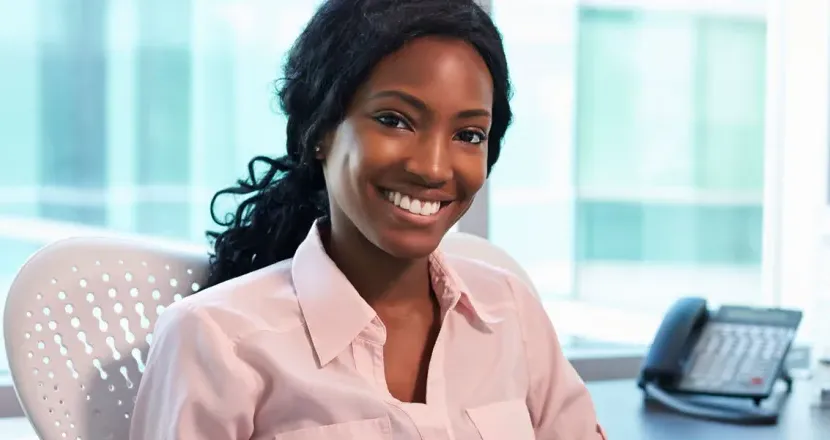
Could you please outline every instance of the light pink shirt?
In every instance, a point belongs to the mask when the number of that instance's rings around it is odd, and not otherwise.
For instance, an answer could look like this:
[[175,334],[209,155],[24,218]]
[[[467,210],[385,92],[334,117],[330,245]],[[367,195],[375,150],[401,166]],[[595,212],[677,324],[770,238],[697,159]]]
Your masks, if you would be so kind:
[[442,307],[443,320],[428,370],[426,404],[400,402],[389,393],[384,376],[384,325],[326,254],[315,226],[296,252],[295,257],[186,298],[165,311],[156,325],[154,341],[139,389],[133,416],[130,440],[336,440],[422,439],[427,440],[597,440],[604,439],[587,389],[562,352],[549,318],[528,287],[509,273],[478,262],[435,253],[430,260],[433,285]]

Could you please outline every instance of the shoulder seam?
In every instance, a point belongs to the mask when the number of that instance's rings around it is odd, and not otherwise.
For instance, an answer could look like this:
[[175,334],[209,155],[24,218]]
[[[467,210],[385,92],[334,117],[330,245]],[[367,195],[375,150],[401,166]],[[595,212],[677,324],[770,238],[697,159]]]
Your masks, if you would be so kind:
[[256,383],[256,378],[251,373],[259,374],[256,369],[242,358],[239,354],[239,348],[240,342],[245,336],[256,333],[264,329],[254,329],[235,335],[231,335],[224,331],[220,325],[204,310],[199,308],[193,307],[189,304],[185,304],[189,312],[193,313],[205,320],[206,324],[215,327],[224,337],[236,361],[246,366],[249,374],[241,374],[236,377],[241,377],[241,380],[245,382],[249,389],[256,390],[260,389],[261,385]]

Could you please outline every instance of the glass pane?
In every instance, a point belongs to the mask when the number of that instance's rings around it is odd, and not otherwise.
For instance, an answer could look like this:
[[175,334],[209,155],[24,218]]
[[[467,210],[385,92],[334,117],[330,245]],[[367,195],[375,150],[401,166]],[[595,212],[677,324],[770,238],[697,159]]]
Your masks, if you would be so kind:
[[[246,162],[256,154],[281,155],[284,149],[284,121],[274,110],[273,82],[277,77],[284,54],[314,11],[317,0],[118,0],[91,2],[54,1],[50,2],[0,0],[0,118],[3,122],[0,137],[0,292],[6,292],[14,274],[32,252],[52,240],[77,233],[82,226],[206,243],[204,231],[212,226],[208,206],[212,193],[244,174]],[[6,358],[0,354],[0,372],[7,369]]]
[[634,8],[581,6],[569,1],[538,2],[494,2],[494,16],[504,35],[516,90],[514,110],[517,117],[491,181],[490,236],[528,267],[562,335],[624,343],[649,343],[662,311],[679,296],[702,295],[714,302],[760,302],[765,84],[765,24],[763,19],[747,16]]

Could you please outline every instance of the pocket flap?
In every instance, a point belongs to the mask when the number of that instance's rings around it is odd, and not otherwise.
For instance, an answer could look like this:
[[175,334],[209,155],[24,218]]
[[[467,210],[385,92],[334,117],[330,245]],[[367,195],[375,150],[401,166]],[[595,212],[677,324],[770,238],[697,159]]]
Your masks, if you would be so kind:
[[467,413],[481,436],[482,440],[535,440],[535,435],[527,406],[523,398],[505,401],[497,402],[478,407],[467,409]]
[[275,436],[273,440],[334,440],[338,439],[349,440],[387,440],[391,439],[391,427],[388,417],[381,417],[379,418],[359,420],[302,429],[283,433]]

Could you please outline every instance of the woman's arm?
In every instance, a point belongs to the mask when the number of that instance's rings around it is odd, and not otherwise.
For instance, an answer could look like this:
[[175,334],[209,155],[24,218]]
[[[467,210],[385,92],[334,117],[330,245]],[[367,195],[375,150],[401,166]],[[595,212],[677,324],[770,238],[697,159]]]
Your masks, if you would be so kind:
[[215,440],[249,440],[254,430],[253,420],[256,402],[257,389],[254,371],[236,355],[236,345],[203,310],[185,303],[179,303],[165,311],[156,324],[154,338],[140,385],[133,414],[130,436],[130,440],[169,440],[192,439]]
[[593,403],[584,383],[563,353],[555,331],[546,312],[527,286],[517,279],[510,277],[509,281],[516,301],[523,331],[530,383],[527,401],[537,438],[556,440],[602,440],[607,439],[598,423]]

